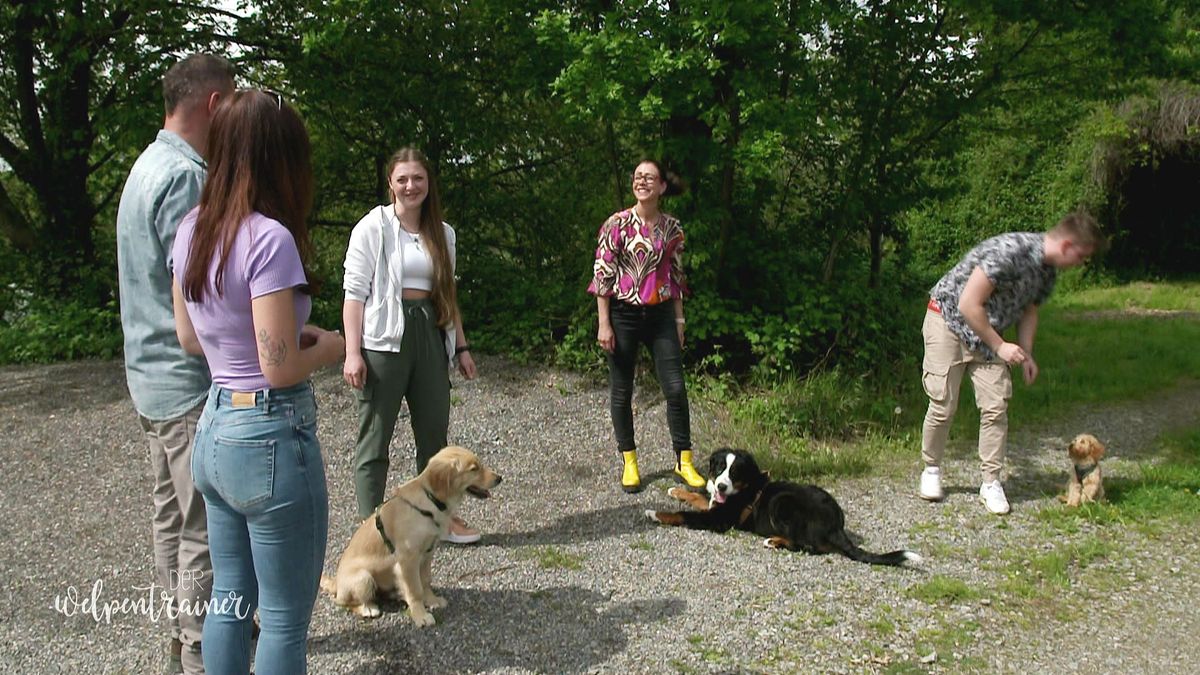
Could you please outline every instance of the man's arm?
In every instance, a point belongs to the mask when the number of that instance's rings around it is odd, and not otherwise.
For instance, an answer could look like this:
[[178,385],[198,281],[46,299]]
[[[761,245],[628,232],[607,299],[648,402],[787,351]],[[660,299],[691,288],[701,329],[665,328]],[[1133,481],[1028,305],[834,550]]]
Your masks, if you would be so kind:
[[172,283],[173,303],[177,338],[185,352],[192,355],[203,356],[203,350],[186,309],[184,297],[178,281]]
[[170,274],[173,274],[174,268],[172,257],[172,248],[179,223],[199,202],[203,179],[202,175],[185,171],[179,173],[172,178],[166,189],[162,200],[154,214],[154,228]]
[[961,294],[958,307],[968,325],[992,351],[1009,364],[1022,363],[1026,357],[1025,351],[1016,344],[1005,342],[1002,336],[990,325],[984,305],[994,290],[994,285],[980,266],[976,267],[972,272]]
[[1017,331],[1018,344],[1026,353],[1026,355],[1032,357],[1034,344],[1038,323],[1038,305],[1031,304],[1025,308],[1021,317],[1018,323],[1018,333]]
[[1039,370],[1037,363],[1033,356],[1033,349],[1038,323],[1038,305],[1030,303],[1024,310],[1022,316],[1019,320],[1017,331],[1018,344],[1027,356],[1022,364],[1023,374],[1026,384],[1031,385],[1036,380]]

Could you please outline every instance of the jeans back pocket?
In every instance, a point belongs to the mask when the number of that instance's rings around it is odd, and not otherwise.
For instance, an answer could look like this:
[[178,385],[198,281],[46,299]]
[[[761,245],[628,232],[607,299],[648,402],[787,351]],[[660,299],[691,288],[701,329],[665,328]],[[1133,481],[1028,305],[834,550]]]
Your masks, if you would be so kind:
[[213,440],[212,456],[213,474],[210,478],[222,499],[237,509],[245,509],[273,497],[276,443],[275,439],[239,439],[217,436]]

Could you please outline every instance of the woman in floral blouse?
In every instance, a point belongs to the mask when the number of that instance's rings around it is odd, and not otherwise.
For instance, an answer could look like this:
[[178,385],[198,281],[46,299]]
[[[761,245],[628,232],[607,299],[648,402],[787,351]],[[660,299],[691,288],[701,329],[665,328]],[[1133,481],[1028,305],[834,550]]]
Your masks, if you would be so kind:
[[638,164],[632,176],[632,191],[637,205],[611,215],[600,228],[592,281],[587,291],[596,296],[599,321],[598,342],[608,355],[610,378],[610,409],[617,443],[624,460],[621,488],[630,493],[641,490],[633,426],[632,401],[635,366],[640,345],[646,345],[653,355],[657,376],[667,402],[667,417],[676,458],[675,471],[678,478],[692,487],[704,487],[705,481],[693,467],[688,401],[682,370],[681,348],[684,342],[685,322],[682,299],[688,292],[681,264],[684,235],[678,220],[660,210],[660,199],[682,191],[676,177],[664,171],[659,161],[647,160]]

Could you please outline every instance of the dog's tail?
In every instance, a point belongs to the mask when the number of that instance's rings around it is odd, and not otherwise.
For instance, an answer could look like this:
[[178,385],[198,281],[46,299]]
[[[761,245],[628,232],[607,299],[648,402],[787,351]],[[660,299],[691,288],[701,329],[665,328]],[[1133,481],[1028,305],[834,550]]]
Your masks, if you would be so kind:
[[336,578],[323,573],[322,574],[320,580],[320,589],[332,596],[336,598],[337,594]]
[[877,554],[866,551],[854,544],[844,532],[840,530],[830,538],[830,543],[842,554],[856,561],[872,564],[880,565],[901,566],[906,562],[919,563],[924,559],[917,553],[905,550],[898,550],[882,554]]

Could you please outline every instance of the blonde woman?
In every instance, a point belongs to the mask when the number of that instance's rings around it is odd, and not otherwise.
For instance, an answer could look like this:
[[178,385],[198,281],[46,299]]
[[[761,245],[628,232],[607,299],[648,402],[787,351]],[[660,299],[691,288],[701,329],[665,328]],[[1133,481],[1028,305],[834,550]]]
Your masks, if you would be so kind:
[[[455,278],[456,240],[454,229],[443,222],[439,193],[427,158],[417,149],[404,148],[393,154],[385,167],[391,202],[371,209],[352,231],[345,261],[343,317],[346,341],[345,381],[354,388],[358,402],[359,428],[355,456],[355,482],[358,514],[365,519],[383,502],[389,464],[388,451],[401,403],[407,400],[416,447],[416,469],[419,474],[437,451],[446,446],[450,407],[448,365],[456,361],[463,378],[474,379],[476,370],[458,309]],[[480,535],[455,518],[446,540],[464,544],[479,541]]]

